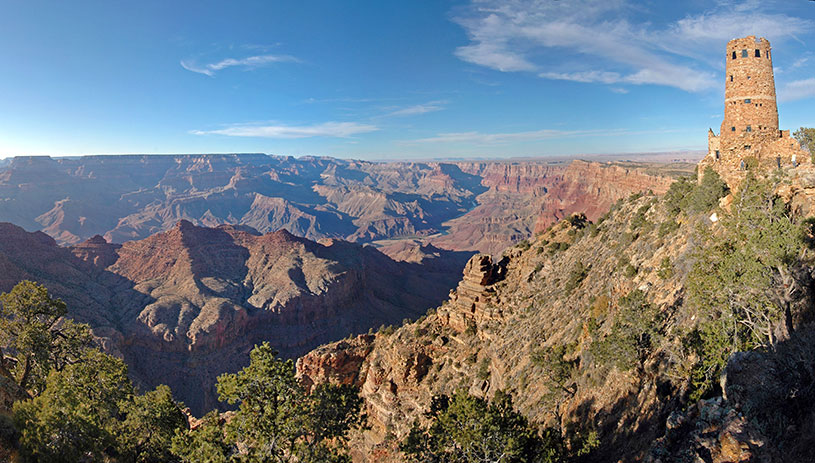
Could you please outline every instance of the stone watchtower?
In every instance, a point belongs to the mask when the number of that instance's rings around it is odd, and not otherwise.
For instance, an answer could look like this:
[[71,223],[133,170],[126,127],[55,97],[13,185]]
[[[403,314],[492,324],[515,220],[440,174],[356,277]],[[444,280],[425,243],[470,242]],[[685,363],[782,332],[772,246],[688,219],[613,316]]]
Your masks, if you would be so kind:
[[708,134],[708,155],[700,163],[700,175],[708,165],[714,167],[725,179],[732,178],[737,183],[742,174],[742,167],[761,166],[772,168],[791,166],[794,158],[796,165],[809,160],[795,140],[790,137],[789,131],[780,131],[772,61],[772,50],[768,39],[749,36],[731,40],[726,46],[725,98],[724,117],[719,135],[710,130]]
[[758,39],[751,37],[731,40],[727,46],[724,119],[721,126],[720,137],[723,146],[734,143],[738,144],[742,142],[749,144],[756,135],[760,137],[777,136],[779,126],[770,43],[764,38]]

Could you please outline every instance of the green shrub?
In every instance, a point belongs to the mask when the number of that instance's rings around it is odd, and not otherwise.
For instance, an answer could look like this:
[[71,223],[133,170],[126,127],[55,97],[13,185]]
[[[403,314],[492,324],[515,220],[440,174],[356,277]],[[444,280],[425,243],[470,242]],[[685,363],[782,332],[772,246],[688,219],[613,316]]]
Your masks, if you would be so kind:
[[662,260],[658,269],[657,274],[661,279],[668,279],[672,277],[674,273],[673,265],[672,264],[670,258],[666,256]]
[[634,265],[630,264],[629,264],[625,267],[624,272],[624,276],[628,278],[632,278],[637,275],[638,271],[638,270]]
[[378,331],[378,334],[385,336],[389,336],[393,334],[395,331],[395,327],[392,325],[384,326],[386,325],[381,325]]
[[471,321],[469,321],[465,329],[464,334],[468,336],[473,336],[477,333],[477,328],[475,323]]
[[550,347],[544,347],[536,350],[532,353],[531,358],[532,363],[542,369],[547,379],[549,389],[556,393],[567,392],[572,396],[576,391],[576,386],[574,382],[578,366],[576,361],[569,361],[564,358],[574,351],[577,346],[573,343],[569,344],[562,344]]
[[459,391],[452,398],[444,395],[433,398],[426,416],[431,422],[424,428],[417,420],[400,447],[408,462],[449,462],[472,463],[488,462],[519,463],[533,462],[540,463],[559,463],[565,461],[568,453],[559,431],[552,429],[538,430],[520,413],[513,409],[512,396],[502,391],[497,391],[491,403],[482,398],[471,396],[464,391]]
[[572,269],[569,274],[563,289],[566,294],[569,295],[577,288],[588,275],[589,268],[585,266],[582,262],[578,261],[576,265]]
[[636,230],[643,227],[648,223],[646,217],[647,213],[651,208],[654,203],[653,201],[649,201],[640,207],[635,214],[635,215],[631,222],[630,226],[632,230]]
[[490,364],[490,360],[488,357],[484,357],[479,364],[477,372],[477,378],[482,381],[489,379],[490,375],[490,370],[489,368]]
[[809,128],[801,127],[792,134],[799,143],[803,149],[809,152],[814,163],[815,161],[815,128]]
[[669,219],[661,223],[658,229],[658,236],[661,238],[671,234],[680,228],[679,222],[678,224],[674,219]]
[[594,341],[591,346],[590,350],[596,360],[600,365],[608,367],[615,366],[622,371],[627,371],[641,364],[653,352],[662,336],[660,332],[662,322],[658,308],[649,302],[643,292],[635,289],[619,301],[619,310],[616,315],[612,329],[608,336]]
[[709,211],[717,205],[720,198],[724,197],[729,193],[729,189],[727,185],[716,172],[711,167],[707,167],[703,173],[702,180],[700,184],[694,187],[690,194],[686,195],[681,202],[681,207],[688,215],[692,214]]
[[570,216],[566,219],[571,226],[579,230],[584,228],[590,223],[584,213],[578,213]]
[[697,253],[695,263],[686,280],[686,305],[695,313],[698,324],[684,339],[683,346],[698,359],[691,372],[692,389],[691,397],[695,399],[717,392],[719,375],[727,360],[734,352],[775,344],[775,327],[792,318],[791,308],[802,296],[798,290],[809,284],[800,277],[804,265],[801,255],[807,240],[800,224],[796,224],[786,204],[774,194],[775,185],[747,175],[733,201],[733,214],[722,214],[720,233],[708,234],[703,246]]
[[682,177],[673,183],[664,196],[663,201],[666,211],[670,217],[676,217],[682,210],[682,203],[685,197],[688,196],[695,186],[695,181],[689,177]]

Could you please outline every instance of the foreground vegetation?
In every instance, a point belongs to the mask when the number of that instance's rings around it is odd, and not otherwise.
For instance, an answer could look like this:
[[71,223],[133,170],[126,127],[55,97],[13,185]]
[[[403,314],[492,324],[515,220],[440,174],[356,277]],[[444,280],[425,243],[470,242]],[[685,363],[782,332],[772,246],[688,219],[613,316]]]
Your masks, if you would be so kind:
[[169,387],[161,386],[140,395],[128,377],[126,363],[93,347],[89,326],[62,318],[66,312],[65,303],[50,297],[44,287],[24,280],[7,294],[0,295],[0,345],[5,356],[0,373],[14,381],[21,398],[14,403],[12,418],[0,414],[0,439],[5,440],[6,457],[11,458],[10,447],[19,447],[18,459],[23,462],[79,463],[84,462],[336,462],[349,461],[344,443],[349,430],[363,425],[365,416],[360,413],[361,401],[354,387],[322,385],[307,393],[295,377],[293,361],[276,359],[276,352],[266,343],[251,351],[251,364],[236,374],[221,375],[217,385],[221,400],[238,407],[224,416],[211,411],[194,430],[190,428],[183,404],[174,400]]

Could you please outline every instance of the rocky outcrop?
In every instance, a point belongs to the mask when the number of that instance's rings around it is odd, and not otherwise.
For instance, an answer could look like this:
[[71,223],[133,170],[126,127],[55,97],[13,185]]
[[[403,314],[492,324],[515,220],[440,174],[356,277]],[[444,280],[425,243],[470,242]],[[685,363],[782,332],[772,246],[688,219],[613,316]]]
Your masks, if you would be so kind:
[[296,366],[297,374],[306,388],[310,389],[315,384],[328,384],[351,385],[360,387],[365,377],[365,372],[362,367],[367,356],[373,348],[374,335],[360,335],[358,337],[319,347],[298,359]]
[[492,285],[504,279],[509,258],[505,256],[498,262],[494,263],[492,257],[488,255],[477,255],[472,257],[465,267],[462,279],[455,291],[451,293],[449,305],[440,310],[439,317],[443,318],[448,325],[459,332],[464,332],[470,325],[475,326],[490,320],[501,320],[502,314],[499,301],[495,297],[495,291]]
[[692,406],[685,412],[674,412],[667,418],[666,435],[658,439],[645,459],[646,463],[663,463],[679,461],[684,462],[704,461],[714,463],[732,463],[765,462],[771,461],[766,440],[754,424],[749,422],[744,416],[735,409],[729,407],[720,397],[708,400],[701,400]]

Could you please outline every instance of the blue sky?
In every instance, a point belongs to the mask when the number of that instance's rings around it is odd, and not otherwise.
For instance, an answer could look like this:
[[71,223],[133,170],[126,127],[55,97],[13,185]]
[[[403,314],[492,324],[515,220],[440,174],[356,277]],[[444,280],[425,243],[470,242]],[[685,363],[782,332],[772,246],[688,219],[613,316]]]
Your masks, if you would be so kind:
[[766,36],[773,44],[781,127],[815,126],[815,2],[805,0],[759,1],[569,0],[379,1],[42,1],[0,0],[0,156],[39,154],[261,152],[296,156],[309,154],[368,159],[417,159],[447,157],[511,157],[704,149],[707,127],[718,128],[723,113],[724,49],[728,39],[749,35]]

